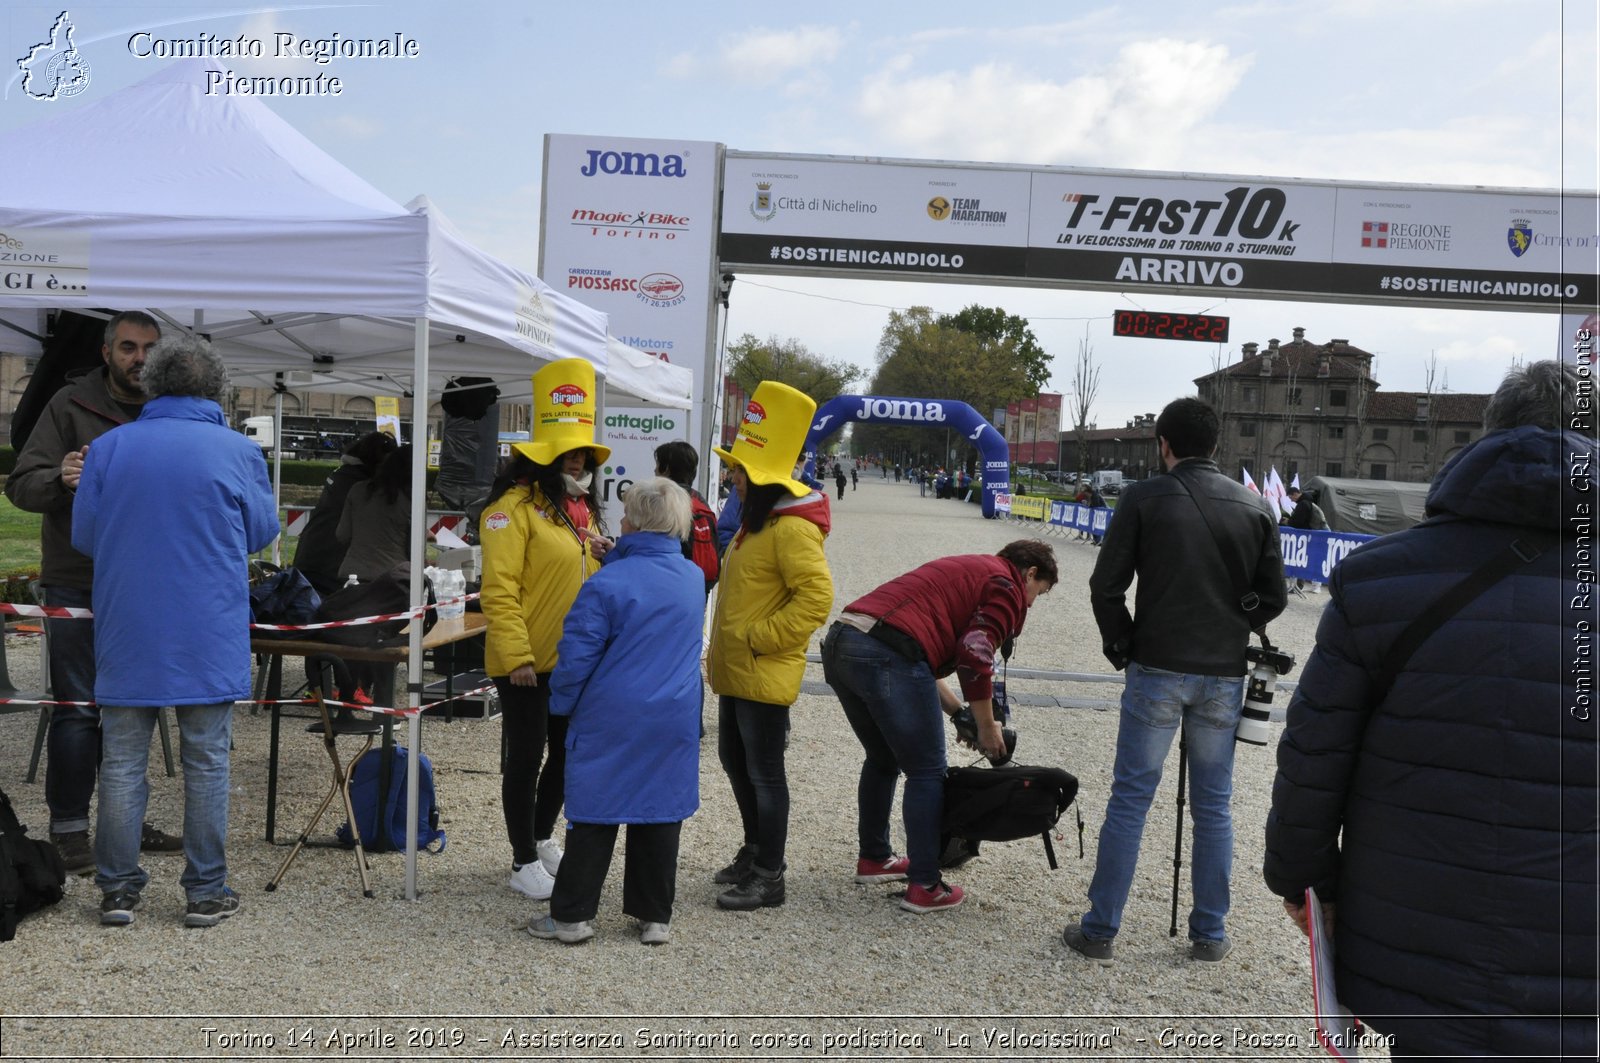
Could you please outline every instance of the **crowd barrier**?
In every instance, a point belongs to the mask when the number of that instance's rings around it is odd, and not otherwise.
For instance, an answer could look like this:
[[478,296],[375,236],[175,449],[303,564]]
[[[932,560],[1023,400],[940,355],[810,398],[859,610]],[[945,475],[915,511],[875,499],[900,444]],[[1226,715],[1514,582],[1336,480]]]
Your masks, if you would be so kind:
[[[1327,584],[1332,568],[1355,548],[1377,537],[1371,535],[1323,530],[1303,530],[1283,527],[1279,530],[1285,577]],[[1083,532],[1097,539],[1103,537],[1113,509],[1029,496],[1001,494],[996,497],[996,513],[1002,518],[1017,523],[1040,522],[1046,531]]]

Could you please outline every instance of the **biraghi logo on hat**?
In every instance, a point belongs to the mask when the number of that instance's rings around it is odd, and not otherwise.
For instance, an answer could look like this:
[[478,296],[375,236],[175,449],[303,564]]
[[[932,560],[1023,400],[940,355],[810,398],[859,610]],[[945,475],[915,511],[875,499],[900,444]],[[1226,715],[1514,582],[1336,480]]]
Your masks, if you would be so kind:
[[579,385],[569,383],[559,386],[551,391],[550,398],[552,405],[572,407],[583,404],[587,399],[587,394]]
[[758,402],[751,400],[747,405],[743,419],[745,423],[759,424],[766,418],[766,411]]

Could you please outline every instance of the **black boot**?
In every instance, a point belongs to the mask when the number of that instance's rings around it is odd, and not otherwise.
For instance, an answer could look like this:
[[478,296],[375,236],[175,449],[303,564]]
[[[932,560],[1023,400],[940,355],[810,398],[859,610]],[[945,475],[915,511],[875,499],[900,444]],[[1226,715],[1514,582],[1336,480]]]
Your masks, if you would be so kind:
[[758,847],[752,844],[745,844],[739,849],[732,863],[715,873],[714,882],[718,884],[736,885],[748,877],[754,867],[754,863],[758,852]]
[[751,874],[735,887],[719,895],[716,901],[720,908],[733,910],[753,910],[759,908],[781,906],[785,900],[784,871],[769,871],[758,866],[753,868]]

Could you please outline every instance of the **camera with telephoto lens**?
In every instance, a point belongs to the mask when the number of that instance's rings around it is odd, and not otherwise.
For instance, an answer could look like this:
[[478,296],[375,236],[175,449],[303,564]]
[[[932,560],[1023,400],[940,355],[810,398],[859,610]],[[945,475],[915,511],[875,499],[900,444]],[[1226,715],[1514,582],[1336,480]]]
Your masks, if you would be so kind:
[[1235,734],[1236,741],[1263,746],[1267,744],[1270,722],[1284,720],[1284,711],[1272,708],[1277,678],[1289,672],[1294,667],[1295,661],[1292,655],[1272,645],[1263,631],[1260,635],[1261,646],[1247,646],[1247,659],[1252,665],[1243,702],[1243,709]]
[[[1017,740],[1016,730],[1006,726],[1010,716],[1004,681],[997,680],[993,684],[992,703],[994,719],[1001,724],[1005,750],[1000,757],[987,756],[992,766],[999,767],[1009,763],[1014,756]],[[960,739],[976,748],[978,739],[976,721],[970,706],[963,706],[951,719]]]

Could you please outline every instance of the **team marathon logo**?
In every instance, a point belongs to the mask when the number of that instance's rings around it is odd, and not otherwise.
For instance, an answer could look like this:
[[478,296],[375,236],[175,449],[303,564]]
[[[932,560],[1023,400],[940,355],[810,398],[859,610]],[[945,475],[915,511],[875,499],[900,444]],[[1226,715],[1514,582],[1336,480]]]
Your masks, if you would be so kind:
[[961,197],[949,198],[942,195],[935,195],[927,202],[926,211],[931,219],[941,222],[947,221],[959,225],[1004,226],[1008,212],[982,209],[981,199]]
[[32,46],[16,62],[23,74],[21,86],[25,94],[33,99],[49,101],[76,96],[89,87],[91,70],[88,62],[77,49],[74,42],[75,27],[68,11],[63,10],[52,25],[48,39]]

